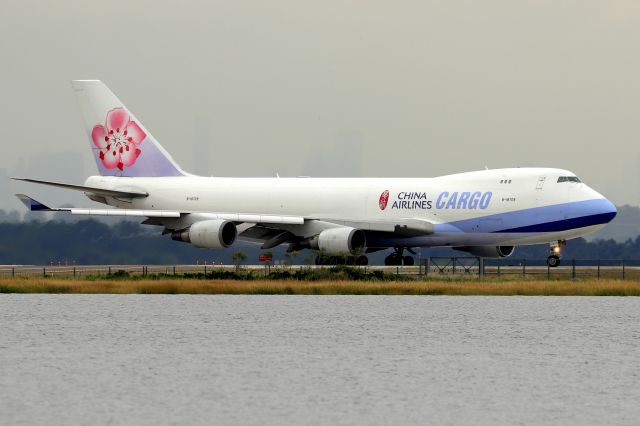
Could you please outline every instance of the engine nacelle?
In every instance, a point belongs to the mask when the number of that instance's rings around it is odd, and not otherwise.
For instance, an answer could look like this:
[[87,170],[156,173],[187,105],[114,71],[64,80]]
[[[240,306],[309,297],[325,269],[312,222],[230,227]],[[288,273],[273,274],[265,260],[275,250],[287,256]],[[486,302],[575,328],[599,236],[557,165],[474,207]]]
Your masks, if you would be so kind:
[[338,227],[324,230],[315,238],[309,242],[312,249],[320,250],[329,255],[339,255],[352,253],[354,250],[364,248],[366,244],[366,239],[364,231],[349,227]]
[[486,258],[503,258],[511,256],[515,250],[515,246],[466,246],[464,247],[454,247],[454,249],[461,251],[467,252],[475,256]]
[[237,230],[235,225],[232,221],[218,220],[206,220],[197,222],[190,226],[187,230],[174,232],[172,234],[172,240],[181,241],[190,243],[196,247],[203,248],[225,248],[234,243],[237,235]]

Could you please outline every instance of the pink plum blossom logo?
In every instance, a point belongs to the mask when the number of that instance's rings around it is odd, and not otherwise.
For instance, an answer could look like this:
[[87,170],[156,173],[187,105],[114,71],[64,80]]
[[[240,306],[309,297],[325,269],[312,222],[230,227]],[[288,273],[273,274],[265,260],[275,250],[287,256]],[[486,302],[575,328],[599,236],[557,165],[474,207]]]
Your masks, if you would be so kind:
[[379,206],[381,210],[385,210],[387,206],[389,198],[389,192],[390,191],[386,190],[380,195],[379,202]]
[[134,164],[141,153],[141,151],[138,147],[147,135],[144,132],[135,121],[131,121],[128,113],[122,106],[111,110],[107,113],[105,125],[95,125],[92,131],[92,138],[93,142],[99,149],[99,157],[103,164],[108,169],[118,168],[121,172],[125,167],[129,167]]

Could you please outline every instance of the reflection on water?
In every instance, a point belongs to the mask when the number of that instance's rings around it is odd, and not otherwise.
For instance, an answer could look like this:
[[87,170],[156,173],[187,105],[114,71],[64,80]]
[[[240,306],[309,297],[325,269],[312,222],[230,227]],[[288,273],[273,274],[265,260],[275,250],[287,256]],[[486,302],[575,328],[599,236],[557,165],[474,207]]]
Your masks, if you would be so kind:
[[216,424],[461,424],[582,424],[586,423],[635,424],[640,416],[640,299],[633,298],[297,296],[0,295],[0,418],[2,424],[168,424],[173,423]]

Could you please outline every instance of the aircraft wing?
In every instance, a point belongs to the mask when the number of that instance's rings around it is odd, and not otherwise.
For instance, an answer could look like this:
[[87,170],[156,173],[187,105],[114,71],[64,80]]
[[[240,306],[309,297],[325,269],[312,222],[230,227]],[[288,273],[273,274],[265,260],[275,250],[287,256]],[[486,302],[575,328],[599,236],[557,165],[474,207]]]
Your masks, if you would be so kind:
[[[179,218],[191,214],[201,215],[203,219],[216,219],[229,220],[235,222],[249,223],[269,225],[269,228],[277,229],[278,225],[304,225],[306,220],[319,220],[314,218],[307,218],[300,216],[290,216],[235,213],[222,213],[187,211],[149,210],[131,209],[102,209],[72,208],[52,208],[24,194],[16,194],[17,198],[31,211],[62,211],[77,215],[123,217],[172,218]],[[417,218],[400,218],[392,222],[374,221],[352,221],[336,219],[321,219],[320,221],[332,224],[352,227],[366,231],[388,232],[404,236],[433,234],[433,226],[431,222]]]
[[[179,218],[191,214],[203,214],[202,212],[182,211],[152,210],[126,209],[97,209],[75,208],[52,208],[24,194],[16,194],[16,197],[31,211],[59,211],[69,212],[75,215],[136,217],[159,218]],[[300,225],[304,223],[304,218],[296,216],[263,215],[234,213],[204,213],[207,219],[217,219],[228,220],[236,222],[269,224],[276,225],[280,224],[295,225]]]
[[198,221],[216,219],[228,220],[241,224],[238,228],[239,233],[244,239],[262,243],[262,248],[271,248],[284,243],[297,242],[296,229],[300,226],[315,222],[319,229],[331,227],[337,225],[351,227],[370,232],[382,232],[392,234],[398,237],[407,237],[432,234],[434,230],[433,223],[420,218],[403,218],[397,219],[392,222],[384,221],[352,221],[336,219],[321,219],[296,216],[263,215],[257,214],[154,210],[124,209],[52,208],[24,194],[15,194],[30,211],[45,211],[68,212],[74,215],[105,216],[114,217],[145,217],[143,224],[165,226],[164,234],[176,230],[183,229]]

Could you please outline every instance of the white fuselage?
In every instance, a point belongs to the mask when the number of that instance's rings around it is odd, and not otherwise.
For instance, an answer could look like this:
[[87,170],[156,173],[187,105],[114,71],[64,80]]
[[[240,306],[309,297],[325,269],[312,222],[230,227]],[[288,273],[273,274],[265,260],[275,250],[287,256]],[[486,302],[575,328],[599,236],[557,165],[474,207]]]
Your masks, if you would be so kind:
[[[432,178],[225,178],[196,176],[139,178],[91,176],[85,185],[104,189],[143,190],[150,196],[131,200],[105,199],[105,203],[119,208],[153,210],[172,210],[186,212],[226,212],[291,216],[301,216],[310,221],[352,222],[393,222],[399,219],[420,219],[434,224],[434,232],[425,236],[389,239],[386,235],[372,235],[381,244],[415,246],[427,246],[505,244],[532,244],[577,237],[601,228],[615,215],[615,207],[599,193],[580,182],[558,182],[559,177],[576,175],[565,170],[542,168],[514,168],[471,172]],[[292,227],[292,232],[302,235],[310,231],[304,226]]]

